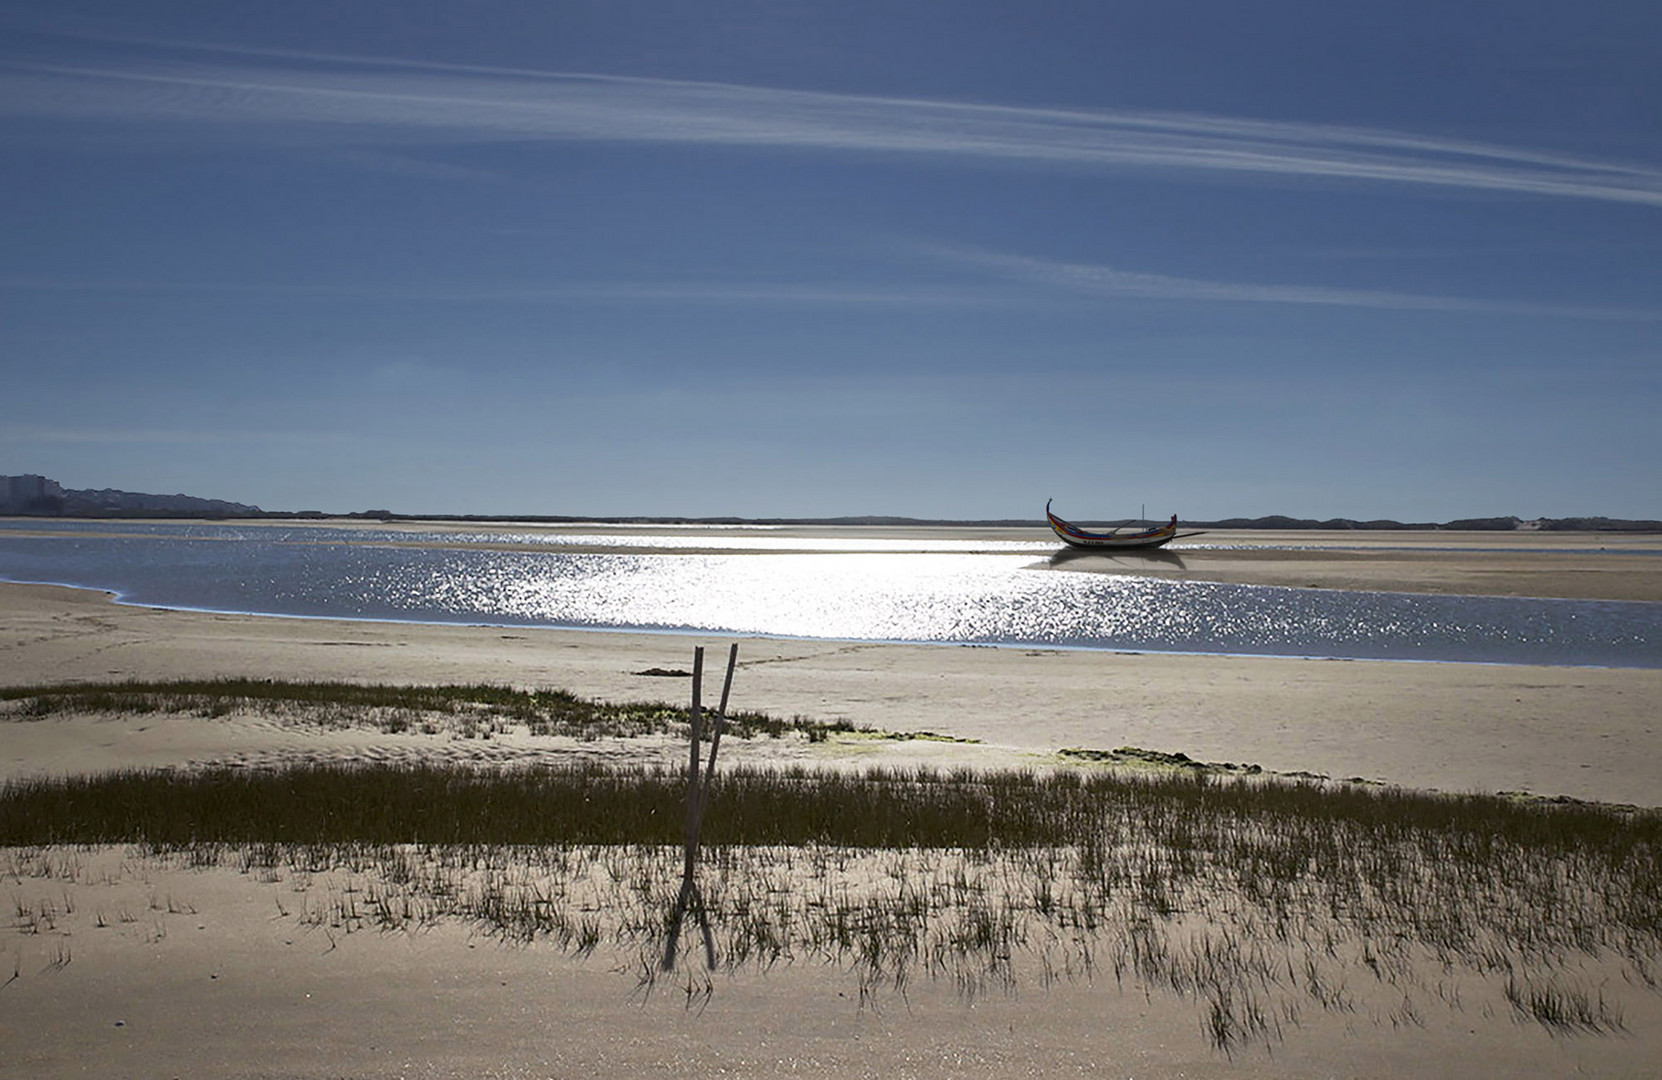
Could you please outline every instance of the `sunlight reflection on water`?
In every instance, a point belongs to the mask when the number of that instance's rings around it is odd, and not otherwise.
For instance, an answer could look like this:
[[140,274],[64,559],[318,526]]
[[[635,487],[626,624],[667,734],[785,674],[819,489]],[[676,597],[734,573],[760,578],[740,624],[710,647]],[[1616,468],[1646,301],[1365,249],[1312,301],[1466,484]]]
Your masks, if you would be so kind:
[[327,531],[298,529],[241,540],[227,534],[42,537],[0,535],[0,577],[112,589],[131,602],[212,610],[391,620],[690,631],[820,638],[1379,658],[1662,667],[1662,605],[1299,590],[1051,571],[1031,553],[975,554],[950,551],[695,554],[412,547],[326,541]]
[[357,592],[359,604],[388,600],[405,612],[437,606],[451,616],[547,625],[692,630],[841,639],[1099,647],[1363,657],[1657,665],[1655,634],[1662,607],[1638,605],[1314,591],[1045,572],[1024,557],[977,555],[646,555],[446,552],[433,559],[407,558],[394,575],[380,575]]

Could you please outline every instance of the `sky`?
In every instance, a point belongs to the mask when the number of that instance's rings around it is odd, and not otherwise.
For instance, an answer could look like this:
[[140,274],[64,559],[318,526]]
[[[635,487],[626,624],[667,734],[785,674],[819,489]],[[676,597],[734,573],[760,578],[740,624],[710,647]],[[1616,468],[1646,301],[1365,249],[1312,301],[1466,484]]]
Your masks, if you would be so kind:
[[1662,6],[1651,0],[1393,0],[1392,4],[1231,0],[451,0],[146,0],[0,1],[0,474],[40,473],[71,487],[189,494],[287,510],[513,515],[1038,518],[1047,499],[1075,518],[1290,516],[1437,521],[1488,515],[1662,517]]

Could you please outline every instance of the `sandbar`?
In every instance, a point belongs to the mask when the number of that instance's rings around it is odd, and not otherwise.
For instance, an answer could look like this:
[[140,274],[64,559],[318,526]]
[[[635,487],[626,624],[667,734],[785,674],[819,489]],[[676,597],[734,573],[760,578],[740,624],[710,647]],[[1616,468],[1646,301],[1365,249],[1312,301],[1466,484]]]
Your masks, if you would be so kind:
[[[981,743],[954,752],[991,764],[1042,763],[1064,748],[1108,749],[1131,745],[1195,758],[1454,792],[1515,792],[1662,807],[1662,670],[1332,660],[923,645],[318,620],[203,613],[120,605],[103,594],[53,586],[0,585],[0,684],[238,677],[404,683],[483,683],[559,689],[610,701],[687,700],[688,680],[642,674],[654,670],[687,670],[697,644],[720,656],[734,639],[741,644],[733,707],[897,731],[927,731]],[[147,748],[162,736],[158,724],[133,732],[134,720],[107,719],[97,726],[0,728],[0,772],[53,771],[51,762],[172,764],[209,759],[214,727],[200,724],[210,745]]]

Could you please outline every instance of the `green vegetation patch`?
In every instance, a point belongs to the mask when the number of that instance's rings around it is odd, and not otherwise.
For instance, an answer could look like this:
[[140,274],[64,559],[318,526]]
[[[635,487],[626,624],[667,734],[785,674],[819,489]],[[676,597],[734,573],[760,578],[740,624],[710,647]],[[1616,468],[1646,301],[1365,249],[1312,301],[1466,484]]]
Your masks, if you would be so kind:
[[[876,768],[858,773],[736,767],[716,774],[704,834],[714,844],[767,845],[819,843],[851,847],[1005,847],[1066,845],[1118,839],[1130,822],[1197,858],[1232,852],[1261,863],[1289,882],[1361,839],[1393,851],[1405,841],[1480,865],[1505,849],[1600,860],[1641,891],[1662,899],[1662,815],[1583,804],[1524,802],[1508,798],[1223,777],[1197,771],[1136,774]],[[249,842],[478,843],[672,843],[680,841],[686,777],[676,768],[578,763],[495,771],[451,764],[377,765],[313,763],[278,769],[230,767],[116,772],[94,776],[14,780],[0,786],[0,844]]]
[[[1181,752],[1166,752],[1131,746],[1124,746],[1113,750],[1078,748],[1063,748],[1056,752],[1060,758],[1076,762],[1164,769],[1191,770],[1205,772],[1246,775],[1258,775],[1265,772],[1260,765],[1228,762],[1207,762],[1196,760]],[[1302,772],[1283,775],[1307,779],[1327,779],[1316,775]]]
[[[1205,1037],[1220,1050],[1276,1038],[1303,1006],[1351,1014],[1383,996],[1390,1023],[1421,1023],[1429,1007],[1462,1008],[1452,987],[1500,984],[1498,1007],[1561,1034],[1621,1031],[1620,993],[1662,987],[1662,817],[1656,812],[1221,774],[1192,769],[1007,771],[876,769],[861,773],[732,767],[715,775],[704,820],[705,864],[698,914],[709,921],[708,964],[769,966],[798,957],[825,958],[857,976],[861,999],[918,975],[949,980],[968,992],[1062,978],[1125,980],[1196,1003]],[[195,865],[235,864],[265,873],[348,875],[299,895],[298,919],[334,931],[417,927],[441,918],[464,918],[514,941],[546,938],[582,953],[604,942],[639,951],[642,986],[650,988],[665,956],[687,963],[696,933],[677,939],[686,778],[678,769],[587,764],[491,770],[452,765],[307,765],[271,770],[217,768],[16,781],[0,785],[0,849],[15,866],[81,845],[127,843]],[[26,933],[46,915],[19,900],[15,925]]]
[[[37,686],[0,688],[0,718],[27,720],[66,714],[113,713],[125,714],[180,713],[217,717],[248,709],[339,727],[366,726],[393,732],[522,725],[533,735],[632,737],[686,731],[690,725],[690,709],[660,702],[617,703],[589,700],[559,689],[526,690],[490,684],[420,686],[246,679],[216,679]],[[825,723],[798,717],[783,719],[751,710],[727,714],[723,733],[741,739],[799,734],[820,742],[831,733],[856,730],[848,721]]]

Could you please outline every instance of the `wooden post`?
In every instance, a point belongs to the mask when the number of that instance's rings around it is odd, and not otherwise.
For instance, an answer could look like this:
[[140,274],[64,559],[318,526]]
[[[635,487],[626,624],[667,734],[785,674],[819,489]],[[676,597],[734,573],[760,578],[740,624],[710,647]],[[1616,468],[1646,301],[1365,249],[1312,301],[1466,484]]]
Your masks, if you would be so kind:
[[704,792],[707,797],[709,785],[712,778],[721,737],[725,724],[725,717],[739,649],[738,643],[734,642],[731,646],[720,703],[715,719],[712,737],[712,747],[704,782]]
[[690,715],[690,749],[685,831],[685,874],[688,881],[692,878],[697,855],[699,823],[702,797],[700,774],[702,726],[701,689],[704,649],[698,646],[695,650]]
[[715,943],[695,874],[700,842],[701,826],[713,773],[737,656],[737,643],[731,647],[720,706],[714,719],[711,756],[704,777],[700,778],[701,744],[703,723],[701,698],[704,648],[695,648],[693,677],[689,718],[691,729],[686,814],[683,882],[671,917],[661,966],[664,971],[672,970],[679,947],[680,935],[687,910],[692,909],[698,917],[705,947],[707,967],[714,969],[716,962]]

